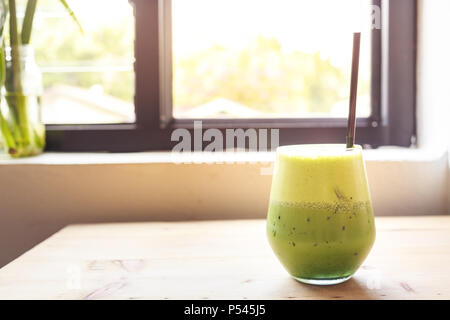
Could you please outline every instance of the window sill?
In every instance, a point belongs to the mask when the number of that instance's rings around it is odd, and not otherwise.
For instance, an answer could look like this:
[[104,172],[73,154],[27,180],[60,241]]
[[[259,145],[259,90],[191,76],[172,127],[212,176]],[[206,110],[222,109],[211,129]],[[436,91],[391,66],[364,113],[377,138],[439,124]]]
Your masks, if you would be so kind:
[[[0,154],[0,165],[91,165],[114,164],[169,164],[171,163],[198,164],[231,163],[262,163],[273,162],[275,158],[275,152],[255,152],[215,153],[194,153],[188,156],[181,156],[168,151],[162,151],[160,152],[118,153],[80,153],[48,152],[38,156],[34,157],[18,159],[11,159],[5,153]],[[447,157],[447,152],[443,150],[415,149],[395,147],[385,147],[373,150],[364,150],[364,157],[367,162],[432,162],[440,160]]]
[[[0,187],[3,191],[0,195],[4,210],[14,214],[25,214],[32,209],[37,216],[58,215],[62,210],[76,221],[82,216],[92,218],[102,216],[106,222],[113,217],[122,219],[176,220],[197,219],[258,218],[264,217],[269,196],[275,152],[260,153],[252,152],[206,154],[200,153],[187,159],[171,152],[145,152],[141,153],[47,153],[37,157],[22,159],[8,159],[5,154],[0,161]],[[424,213],[441,214],[449,211],[449,165],[447,151],[434,151],[418,149],[384,148],[364,151],[368,177],[374,208],[377,215],[415,215]],[[24,201],[22,190],[29,190]],[[72,203],[77,207],[67,208],[67,203]],[[152,212],[157,209],[160,214],[155,216]]]

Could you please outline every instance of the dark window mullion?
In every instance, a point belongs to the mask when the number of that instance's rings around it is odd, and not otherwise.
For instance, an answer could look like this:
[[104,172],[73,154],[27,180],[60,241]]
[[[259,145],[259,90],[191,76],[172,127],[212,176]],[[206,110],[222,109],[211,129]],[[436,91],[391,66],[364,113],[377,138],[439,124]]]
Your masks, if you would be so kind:
[[134,3],[135,21],[135,82],[135,99],[136,121],[138,129],[147,130],[159,126],[159,85],[160,81],[159,70],[159,43],[158,0],[133,0],[129,2]]
[[416,69],[417,33],[417,0],[398,0],[386,2],[384,0],[382,4],[388,6],[388,19],[386,26],[388,29],[388,37],[383,43],[387,51],[385,55],[388,61],[383,61],[386,65],[387,74],[386,79],[387,83],[386,86],[387,90],[385,99],[387,114],[387,144],[403,146],[410,146],[415,135]]

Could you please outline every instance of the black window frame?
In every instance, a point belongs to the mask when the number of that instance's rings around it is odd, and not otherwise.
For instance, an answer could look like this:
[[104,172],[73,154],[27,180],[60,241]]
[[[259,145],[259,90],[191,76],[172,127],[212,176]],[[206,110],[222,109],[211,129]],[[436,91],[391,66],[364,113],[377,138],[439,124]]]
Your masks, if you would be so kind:
[[[171,15],[170,0],[128,0],[134,5],[135,23],[135,102],[136,122],[132,124],[111,124],[47,125],[47,150],[87,152],[94,151],[119,152],[129,152],[159,150],[170,150],[177,142],[171,141],[171,134],[175,128],[185,128],[193,132],[193,120],[202,120],[203,129],[216,128],[221,130],[241,128],[280,128],[280,145],[307,143],[345,143],[347,119],[316,118],[310,119],[174,119],[171,115]],[[373,4],[382,7],[382,30],[373,30],[372,44],[372,113],[370,117],[357,119],[357,143],[375,148],[380,146],[391,145],[409,147],[414,142],[416,131],[415,110],[416,98],[417,0],[373,0]]]

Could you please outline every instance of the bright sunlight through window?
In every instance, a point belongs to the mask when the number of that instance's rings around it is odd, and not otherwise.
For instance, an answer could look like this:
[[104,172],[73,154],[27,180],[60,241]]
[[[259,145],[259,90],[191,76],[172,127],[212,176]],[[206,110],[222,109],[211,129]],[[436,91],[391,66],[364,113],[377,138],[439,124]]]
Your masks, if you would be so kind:
[[[362,40],[358,108],[359,117],[370,116],[370,78],[371,44],[370,33],[371,21],[368,1],[298,0],[172,0],[173,46],[173,84],[174,116],[178,118],[238,118],[347,117],[348,103],[351,63],[352,33],[355,27],[363,30]],[[361,12],[367,19],[360,21]]]
[[[134,54],[133,48],[134,34],[134,20],[132,8],[127,0],[84,0],[68,1],[71,7],[79,19],[84,30],[84,36],[57,0],[39,0],[38,12],[34,22],[35,26],[32,36],[37,61],[42,71],[44,88],[42,118],[45,123],[57,124],[62,123],[75,124],[98,123],[127,123],[135,121],[133,98],[134,94],[134,74],[133,70]],[[21,1],[19,16],[23,17],[26,1]]]

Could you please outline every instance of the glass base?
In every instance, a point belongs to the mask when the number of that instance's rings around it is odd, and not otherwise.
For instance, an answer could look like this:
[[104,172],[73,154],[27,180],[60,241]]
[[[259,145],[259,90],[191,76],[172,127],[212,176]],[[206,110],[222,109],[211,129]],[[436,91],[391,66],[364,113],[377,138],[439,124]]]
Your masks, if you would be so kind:
[[353,276],[349,276],[347,277],[340,278],[326,279],[309,279],[294,277],[294,279],[298,281],[306,284],[317,285],[334,285],[342,283],[350,279]]

